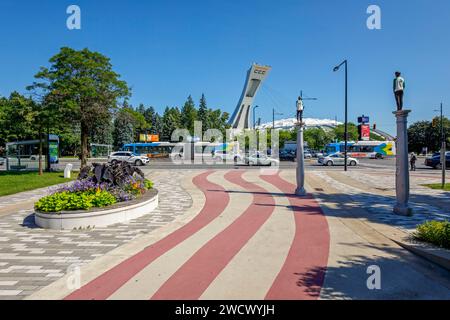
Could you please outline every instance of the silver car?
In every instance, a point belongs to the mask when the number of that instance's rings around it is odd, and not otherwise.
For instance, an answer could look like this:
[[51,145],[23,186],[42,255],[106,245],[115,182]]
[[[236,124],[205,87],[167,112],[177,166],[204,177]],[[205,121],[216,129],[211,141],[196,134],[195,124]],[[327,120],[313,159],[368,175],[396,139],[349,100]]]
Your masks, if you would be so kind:
[[244,161],[246,165],[253,166],[278,166],[279,164],[279,160],[274,158],[269,157],[266,155],[261,153],[257,153],[244,157]]
[[120,152],[115,152],[110,154],[108,158],[108,162],[114,164],[120,162],[126,162],[137,166],[141,166],[145,165],[149,162],[149,158],[147,156],[143,156],[135,154],[132,152],[122,151],[118,151]]
[[[345,162],[345,158],[344,154],[340,153],[335,153],[328,156],[319,158],[318,163],[323,165],[326,166],[344,166]],[[355,158],[349,157],[347,157],[347,165],[351,166],[355,166],[359,165],[359,161]]]

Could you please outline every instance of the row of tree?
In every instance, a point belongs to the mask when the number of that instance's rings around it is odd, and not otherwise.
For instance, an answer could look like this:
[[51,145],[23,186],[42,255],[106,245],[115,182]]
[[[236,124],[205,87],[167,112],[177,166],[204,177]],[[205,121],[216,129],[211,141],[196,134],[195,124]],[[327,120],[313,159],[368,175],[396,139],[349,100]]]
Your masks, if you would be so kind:
[[[35,81],[28,87],[26,96],[15,92],[8,97],[0,97],[0,155],[4,150],[6,142],[33,139],[44,140],[44,134],[50,132],[60,136],[62,155],[79,155],[82,166],[86,166],[90,143],[114,145],[117,149],[125,143],[135,142],[141,133],[159,134],[162,140],[170,140],[171,134],[176,128],[188,128],[193,135],[194,121],[203,121],[203,129],[216,128],[225,131],[229,114],[208,108],[205,96],[201,97],[198,109],[190,95],[181,109],[177,107],[167,107],[162,115],[158,114],[153,107],[146,107],[142,104],[135,108],[127,103],[131,95],[131,91],[127,84],[113,69],[109,58],[99,53],[84,49],[79,51],[65,47],[49,60],[50,66],[41,68],[35,76]],[[38,147],[42,156],[43,143]]]
[[119,110],[113,124],[112,140],[115,147],[119,147],[124,144],[139,140],[139,135],[143,133],[159,135],[161,141],[171,141],[171,136],[174,130],[179,128],[188,129],[191,135],[194,135],[194,125],[195,121],[202,121],[202,133],[209,129],[219,129],[225,136],[229,114],[218,109],[215,110],[208,108],[204,93],[200,98],[199,107],[197,108],[192,97],[189,96],[181,109],[177,107],[166,107],[162,116],[152,107],[146,107],[142,104],[135,109],[127,105]]
[[[436,117],[431,121],[420,121],[413,124],[408,128],[409,147],[409,151],[411,152],[422,153],[423,148],[427,148],[429,152],[438,152],[441,148],[441,124],[440,117]],[[443,124],[444,137],[446,138],[446,143],[447,151],[450,147],[450,121],[448,118],[444,117],[442,122]]]

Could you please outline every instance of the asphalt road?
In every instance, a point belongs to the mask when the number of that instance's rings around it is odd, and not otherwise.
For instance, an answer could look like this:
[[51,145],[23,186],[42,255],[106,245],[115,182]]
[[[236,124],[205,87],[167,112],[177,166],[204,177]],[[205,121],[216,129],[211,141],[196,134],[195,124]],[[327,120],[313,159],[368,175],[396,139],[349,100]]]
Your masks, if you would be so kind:
[[[210,165],[206,164],[174,164],[170,159],[155,159],[143,168],[148,169],[172,169],[176,170],[197,169],[230,169],[234,168],[253,169],[261,169],[257,166],[250,167],[245,165],[221,164]],[[380,160],[370,159],[360,159],[360,164],[356,167],[349,167],[349,170],[365,170],[370,169],[391,170],[395,170],[395,158],[389,158]],[[343,166],[327,167],[317,163],[317,159],[307,159],[305,163],[306,170],[343,170]],[[432,174],[440,174],[440,170],[437,170],[424,166],[424,158],[419,158],[417,165],[417,172],[424,172]],[[60,160],[59,167],[62,171],[68,163],[72,163],[74,170],[79,170],[80,166],[80,161],[77,159],[69,159],[65,158]],[[295,168],[297,164],[296,162],[286,161],[282,161],[280,164],[280,168]],[[91,159],[88,163],[102,163],[106,162],[106,159]],[[0,166],[0,171],[5,170],[5,165]]]

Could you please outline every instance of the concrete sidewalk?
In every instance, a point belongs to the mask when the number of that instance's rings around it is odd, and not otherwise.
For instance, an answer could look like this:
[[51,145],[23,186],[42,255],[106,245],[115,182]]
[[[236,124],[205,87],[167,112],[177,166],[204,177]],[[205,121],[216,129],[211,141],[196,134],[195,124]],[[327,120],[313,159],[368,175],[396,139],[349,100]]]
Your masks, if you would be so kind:
[[[450,273],[402,248],[391,238],[407,236],[408,232],[387,221],[374,219],[374,214],[353,200],[353,194],[346,194],[315,172],[307,175],[309,196],[304,198],[294,197],[295,170],[284,170],[278,175],[267,176],[256,170],[220,170],[212,172],[199,172],[188,190],[193,196],[194,204],[185,214],[186,218],[119,248],[82,267],[82,286],[79,290],[67,288],[68,275],[31,296],[31,299],[206,299],[294,299],[450,299]],[[375,266],[381,270],[381,290],[371,290],[367,284],[369,268]],[[197,195],[200,190],[204,197]]]
[[[321,292],[321,298],[328,299],[450,299],[450,272],[409,252],[392,239],[397,239],[402,241],[410,236],[407,230],[398,226],[402,224],[404,218],[393,215],[389,220],[377,218],[374,212],[377,208],[369,200],[365,206],[363,201],[355,202],[351,194],[345,194],[341,188],[337,188],[335,184],[315,173],[309,173],[307,177],[308,188],[318,200],[327,217],[330,226],[331,244],[329,261],[324,285]],[[372,266],[380,267],[382,290],[369,290],[366,283],[369,276],[366,271]],[[366,209],[371,206],[371,210]]]

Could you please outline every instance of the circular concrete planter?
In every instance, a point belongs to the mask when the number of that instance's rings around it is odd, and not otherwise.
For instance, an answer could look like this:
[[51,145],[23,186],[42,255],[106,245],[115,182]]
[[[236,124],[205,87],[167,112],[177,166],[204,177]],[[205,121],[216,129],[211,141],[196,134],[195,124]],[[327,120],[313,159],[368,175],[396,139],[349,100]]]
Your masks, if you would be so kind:
[[35,211],[35,224],[44,229],[63,230],[82,229],[108,226],[113,224],[126,222],[130,220],[135,219],[150,213],[158,207],[158,192],[155,188],[146,192],[143,196],[138,199],[126,202],[118,203],[114,205],[103,208],[94,208],[90,210],[70,211],[65,211],[57,213],[47,213]]

